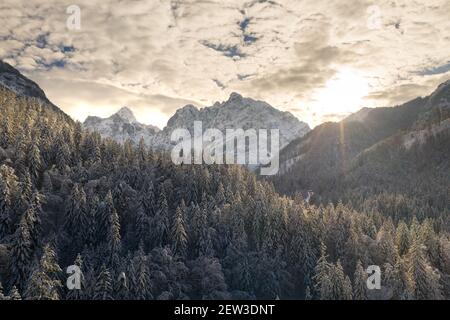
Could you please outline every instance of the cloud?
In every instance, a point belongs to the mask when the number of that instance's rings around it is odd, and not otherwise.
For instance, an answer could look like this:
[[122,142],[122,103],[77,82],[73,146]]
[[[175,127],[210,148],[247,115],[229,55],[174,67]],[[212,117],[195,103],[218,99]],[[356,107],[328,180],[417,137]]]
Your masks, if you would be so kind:
[[[429,93],[441,78],[450,77],[448,49],[450,45],[450,2],[446,0],[382,0],[378,1],[354,0],[343,2],[312,0],[243,1],[239,0],[160,0],[156,1],[134,0],[77,0],[75,4],[81,8],[81,30],[69,30],[66,25],[68,6],[74,4],[73,0],[47,1],[3,0],[1,5],[2,19],[0,57],[19,68],[42,86],[53,101],[72,116],[81,119],[89,114],[106,115],[124,104],[134,109],[140,121],[163,126],[175,109],[189,103],[201,106],[225,99],[233,91],[266,101],[283,110],[297,110],[294,114],[304,119],[319,122],[330,118],[329,114],[338,114],[332,105],[317,109],[314,105],[314,94],[344,69],[356,70],[368,80],[371,89],[362,106],[374,107],[396,103],[401,99]],[[378,11],[368,10],[375,4]]]

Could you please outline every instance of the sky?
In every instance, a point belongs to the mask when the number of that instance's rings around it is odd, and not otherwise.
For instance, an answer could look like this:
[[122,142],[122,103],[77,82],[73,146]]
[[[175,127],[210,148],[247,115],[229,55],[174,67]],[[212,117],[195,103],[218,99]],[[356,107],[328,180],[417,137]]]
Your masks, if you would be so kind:
[[430,93],[441,83],[450,79],[450,0],[404,0],[376,1],[354,0],[339,1],[321,0],[187,0],[70,0],[2,0],[0,7],[0,58],[14,66],[39,84],[53,102],[75,119],[82,121],[89,115],[107,117],[125,105],[132,109],[139,121],[162,128],[177,109],[189,104],[202,107],[226,100],[232,91],[266,102],[281,110],[290,112],[313,127],[325,121],[337,121],[364,107],[392,106]]

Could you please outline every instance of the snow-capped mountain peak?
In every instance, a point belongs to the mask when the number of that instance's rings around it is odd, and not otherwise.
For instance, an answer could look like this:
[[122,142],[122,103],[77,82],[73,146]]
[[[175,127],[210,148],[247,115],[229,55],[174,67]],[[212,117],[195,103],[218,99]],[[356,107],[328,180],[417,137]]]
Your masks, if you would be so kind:
[[135,118],[134,114],[131,109],[125,106],[126,107],[122,107],[116,114],[115,112],[115,116],[119,117],[123,120],[127,121],[131,123],[137,122],[136,118]]
[[130,108],[126,107],[122,107],[119,111],[107,118],[102,118],[94,116],[88,116],[83,125],[87,130],[99,132],[102,137],[109,137],[117,141],[122,143],[128,140],[130,140],[137,145],[142,138],[146,144],[150,145],[153,137],[160,129],[151,125],[146,125],[138,122]]
[[[198,108],[192,105],[187,105],[177,110],[173,116],[169,119],[166,127],[161,131],[154,127],[144,125],[137,122],[130,109],[125,107],[120,110],[109,118],[103,119],[96,117],[90,117],[85,121],[84,127],[92,131],[97,131],[104,136],[108,136],[120,142],[130,139],[137,144],[142,136],[147,144],[154,148],[167,149],[171,147],[171,134],[176,129],[183,128],[192,131],[195,121],[202,121],[203,129],[214,128],[219,130],[232,129],[280,129],[280,147],[286,146],[289,142],[306,134],[310,129],[308,125],[300,121],[290,113],[281,111],[264,102],[244,97],[237,93],[232,93],[226,101],[214,103],[211,107]],[[135,132],[136,128],[146,128]]]

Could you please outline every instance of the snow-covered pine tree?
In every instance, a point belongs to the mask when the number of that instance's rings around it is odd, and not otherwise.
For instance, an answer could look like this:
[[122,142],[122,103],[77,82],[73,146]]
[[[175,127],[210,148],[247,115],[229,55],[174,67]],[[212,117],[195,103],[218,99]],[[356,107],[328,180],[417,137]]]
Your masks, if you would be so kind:
[[352,289],[351,282],[348,276],[345,275],[343,268],[339,259],[336,264],[332,269],[330,274],[332,285],[332,300],[352,300]]
[[96,300],[112,300],[113,298],[113,294],[112,279],[111,274],[108,268],[107,268],[103,265],[97,278],[95,284],[93,299]]
[[171,230],[172,251],[176,254],[183,256],[185,255],[187,247],[187,242],[188,242],[185,224],[186,208],[183,200],[181,205],[177,207]]
[[415,238],[412,243],[409,253],[409,267],[408,272],[410,284],[410,290],[413,294],[414,298],[420,300],[431,300],[442,299],[442,290],[439,281],[439,275],[432,267],[429,263],[425,255],[425,248],[420,242],[419,238]]
[[353,279],[353,299],[356,300],[366,300],[367,298],[367,274],[364,269],[360,260],[358,260],[356,268]]
[[62,271],[57,261],[56,255],[53,249],[50,245],[46,245],[44,248],[43,254],[40,260],[38,268],[33,272],[28,283],[25,295],[26,299],[31,300],[60,300],[60,289],[62,285],[59,279]]
[[30,235],[29,227],[26,221],[25,217],[23,217],[20,222],[18,227],[14,235],[12,244],[11,253],[11,257],[10,270],[11,274],[10,281],[10,286],[16,286],[20,290],[24,290],[29,274],[29,270],[31,263],[33,259],[33,254],[32,241]]
[[6,300],[6,296],[4,295],[2,283],[0,281],[0,300]]
[[16,301],[17,300],[22,300],[22,298],[16,286],[13,286],[9,293],[9,299],[12,300]]
[[106,238],[107,250],[107,254],[108,260],[111,266],[117,266],[119,263],[119,256],[121,248],[121,244],[120,225],[119,217],[116,210],[115,210],[111,192],[108,193],[105,199],[105,210],[104,212],[107,216],[107,226],[106,224],[107,231]]
[[12,208],[11,203],[11,199],[10,190],[6,180],[0,174],[0,240],[11,233],[13,226],[11,216]]
[[149,269],[148,260],[147,255],[146,257],[143,251],[141,246],[133,260],[134,269],[135,273],[134,277],[135,281],[135,287],[132,289],[134,293],[134,298],[140,300],[153,299],[152,290],[152,286]]
[[8,118],[7,117],[3,117],[1,126],[2,132],[1,130],[0,141],[0,145],[3,149],[7,149],[12,142],[12,131],[11,124]]
[[158,202],[158,209],[155,215],[152,220],[153,230],[154,230],[153,239],[153,246],[163,246],[167,243],[170,229],[169,216],[169,207],[167,201],[165,192],[161,190]]
[[27,151],[27,161],[29,170],[32,180],[36,183],[38,182],[40,177],[43,165],[43,161],[41,155],[39,145],[39,139],[35,138],[29,147]]
[[321,245],[321,253],[320,257],[317,262],[315,269],[315,274],[313,278],[314,284],[315,295],[318,299],[323,300],[329,300],[333,298],[332,280],[330,277],[330,271],[334,266],[327,261],[328,257],[326,253],[326,247],[323,242]]
[[396,243],[400,256],[404,255],[408,252],[410,244],[410,237],[408,228],[405,222],[401,221],[398,225],[397,227],[396,236]]

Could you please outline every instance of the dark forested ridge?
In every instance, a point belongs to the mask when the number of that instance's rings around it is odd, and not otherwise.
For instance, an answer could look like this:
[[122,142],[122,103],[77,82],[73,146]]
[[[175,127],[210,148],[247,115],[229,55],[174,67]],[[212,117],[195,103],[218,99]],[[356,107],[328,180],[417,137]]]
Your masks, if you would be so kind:
[[443,222],[448,229],[450,218],[450,81],[443,84],[429,97],[416,99],[398,107],[388,108],[364,109],[339,123],[326,123],[316,128],[305,137],[290,144],[281,153],[281,174],[271,179],[278,191],[284,194],[304,193],[311,189],[314,193],[312,200],[317,204],[342,201],[346,203],[351,202],[355,208],[366,211],[366,206],[374,206],[395,220],[433,217]]
[[[307,204],[300,196],[288,197],[277,194],[270,182],[257,180],[255,175],[238,166],[175,166],[166,156],[147,149],[143,143],[135,147],[129,142],[122,145],[93,133],[84,132],[79,124],[67,119],[66,115],[38,99],[18,96],[10,90],[0,87],[0,283],[0,299],[277,299],[450,299],[450,237],[444,209],[430,202],[433,215],[420,215],[409,201],[402,202],[393,195],[373,197],[362,208],[340,202],[324,205]],[[382,272],[382,290],[367,290],[365,269],[370,265],[380,265]],[[79,266],[83,272],[81,290],[67,290],[65,269],[70,265]]]

